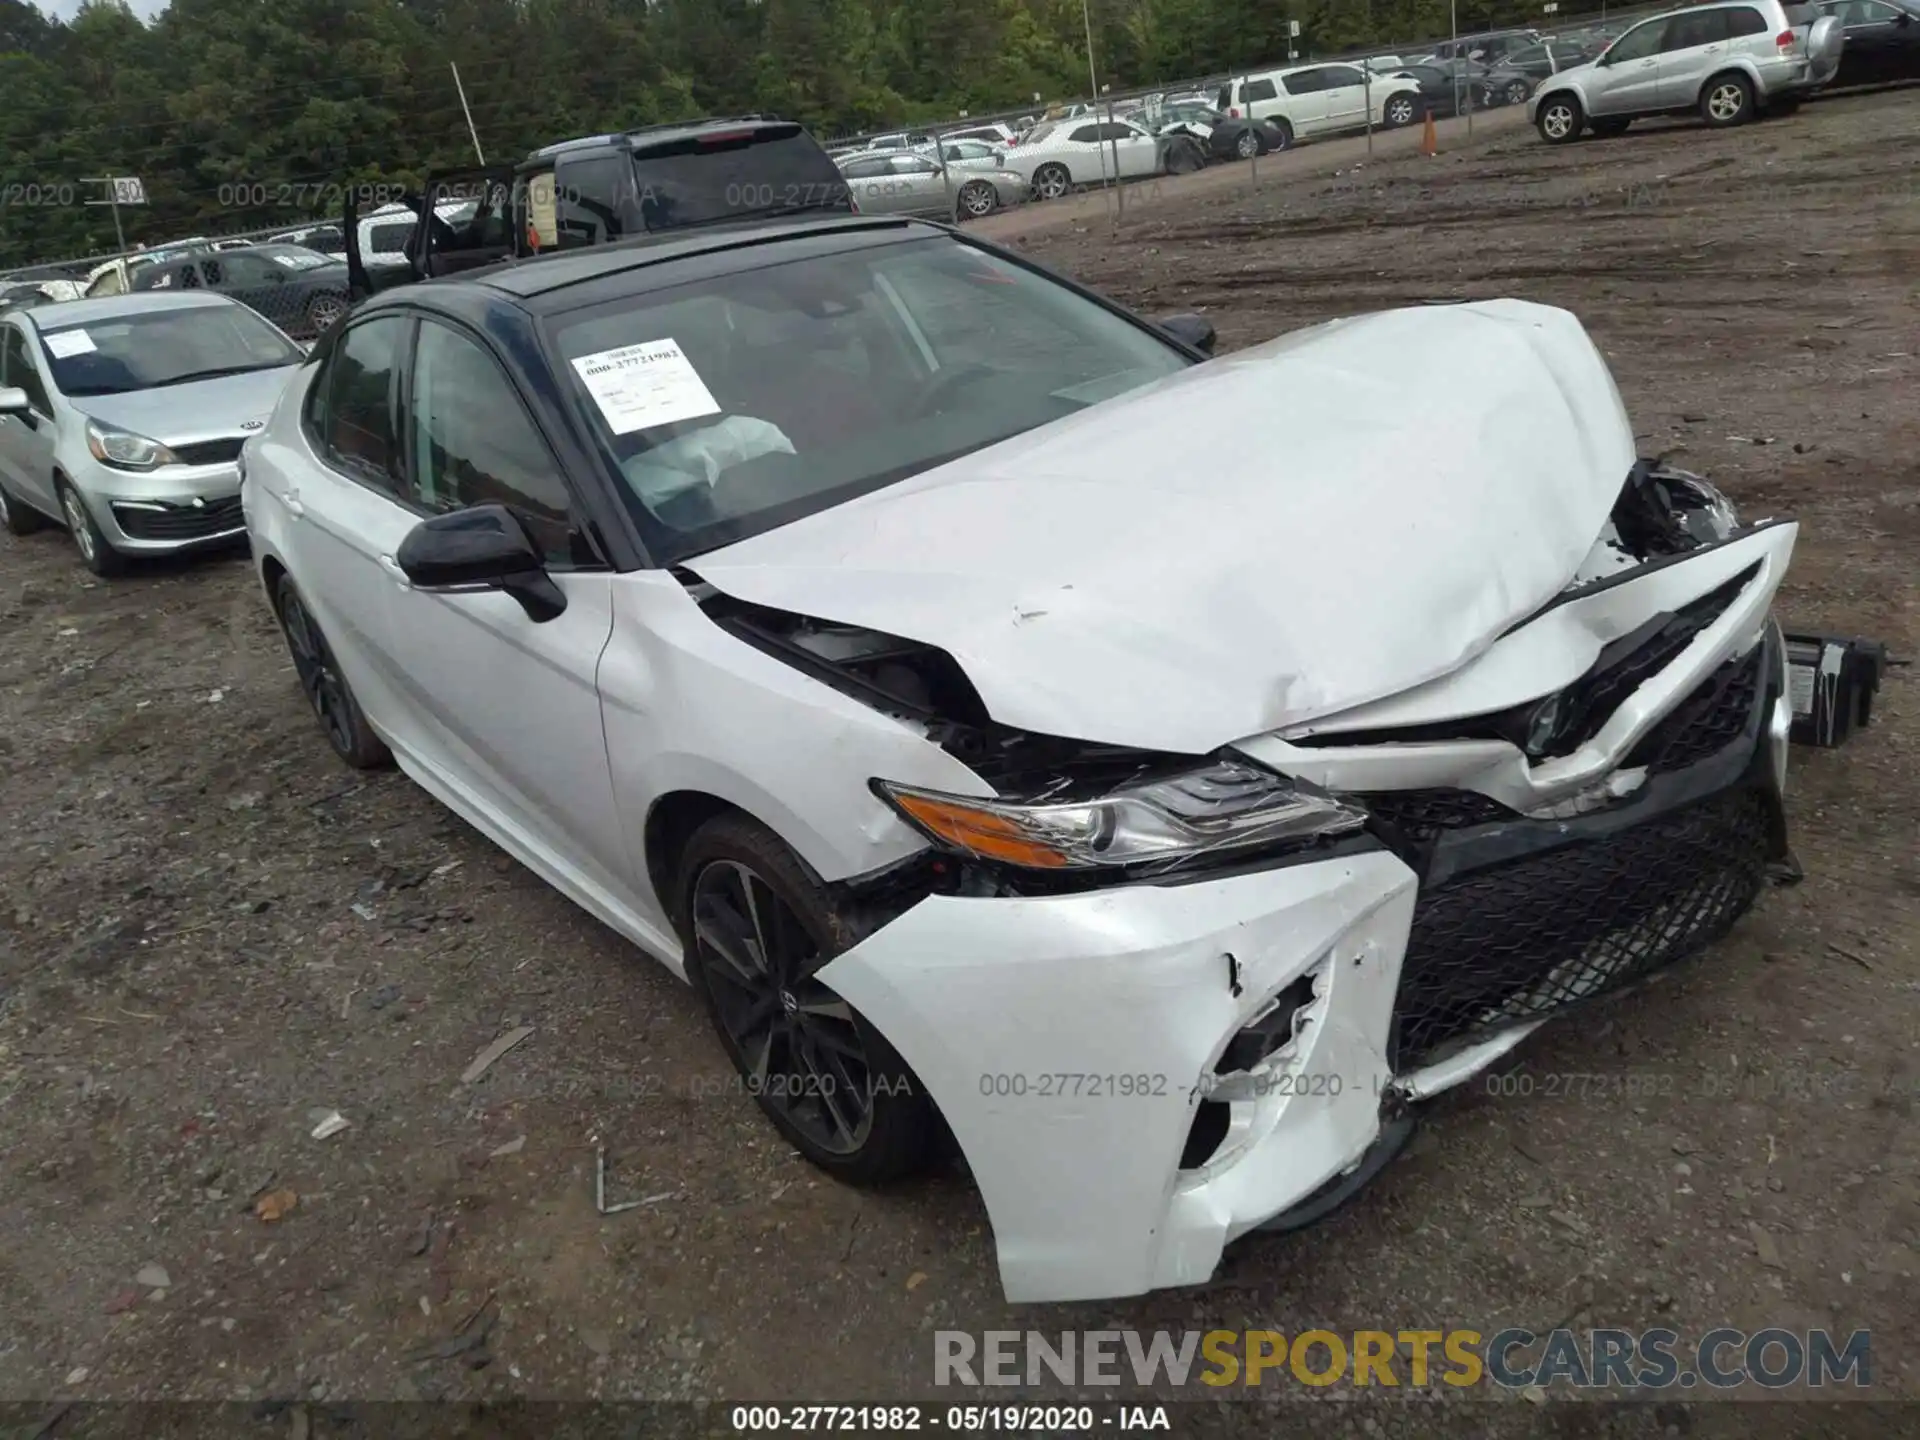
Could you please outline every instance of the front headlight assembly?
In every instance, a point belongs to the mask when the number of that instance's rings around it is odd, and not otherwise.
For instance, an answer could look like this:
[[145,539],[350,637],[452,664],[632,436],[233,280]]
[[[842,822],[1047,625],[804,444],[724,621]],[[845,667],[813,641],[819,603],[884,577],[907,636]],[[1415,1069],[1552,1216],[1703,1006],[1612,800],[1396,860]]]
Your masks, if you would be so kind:
[[85,430],[90,452],[95,459],[114,468],[143,471],[181,463],[176,455],[165,445],[141,435],[115,429],[90,421]]
[[875,779],[874,791],[934,844],[955,853],[1032,870],[1116,869],[1137,866],[1169,868],[1199,857],[1348,834],[1365,826],[1367,814],[1358,807],[1248,764],[1223,759],[1171,777],[1126,786],[1098,798],[1073,801],[1025,801],[952,795]]

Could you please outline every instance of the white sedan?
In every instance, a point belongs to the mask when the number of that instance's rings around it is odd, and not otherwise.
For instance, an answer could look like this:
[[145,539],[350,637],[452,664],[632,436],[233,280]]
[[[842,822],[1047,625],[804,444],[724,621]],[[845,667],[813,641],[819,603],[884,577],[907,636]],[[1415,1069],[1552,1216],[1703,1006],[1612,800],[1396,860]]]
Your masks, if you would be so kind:
[[389,760],[567,895],[696,986],[727,1055],[779,1134],[822,1170],[855,1184],[897,1179],[958,1145],[991,1219],[1005,1294],[1023,1301],[1107,1298],[1206,1281],[1236,1238],[1312,1220],[1392,1158],[1427,1098],[1478,1073],[1542,1023],[1705,948],[1754,903],[1786,844],[1781,802],[1789,714],[1783,650],[1769,611],[1797,534],[1791,521],[1744,524],[1710,483],[1642,460],[1606,363],[1571,314],[1514,300],[1396,310],[1320,326],[1211,361],[1211,326],[1191,316],[1153,325],[961,232],[887,217],[796,218],[748,234],[696,232],[668,247],[599,246],[377,294],[326,335],[244,457],[244,507],[262,584],[328,741],[356,767]]
[[1182,137],[1156,136],[1129,121],[1080,118],[1041,125],[1004,153],[1005,168],[1024,176],[1040,199],[1056,199],[1079,187],[1153,176],[1169,171],[1198,170],[1205,162],[1198,145]]

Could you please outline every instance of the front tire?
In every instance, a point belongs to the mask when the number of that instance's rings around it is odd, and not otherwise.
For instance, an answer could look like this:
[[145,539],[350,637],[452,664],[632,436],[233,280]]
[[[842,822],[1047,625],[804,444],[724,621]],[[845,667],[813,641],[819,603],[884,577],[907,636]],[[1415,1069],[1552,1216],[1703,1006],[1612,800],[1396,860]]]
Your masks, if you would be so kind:
[[1536,127],[1543,140],[1550,144],[1565,144],[1578,140],[1586,120],[1580,102],[1571,94],[1557,93],[1542,101],[1536,113]]
[[1712,77],[1703,88],[1698,108],[1705,123],[1711,128],[1726,128],[1745,123],[1754,117],[1755,105],[1752,85],[1744,76],[1734,72]]
[[845,928],[829,892],[774,834],[744,815],[728,814],[709,821],[694,834],[680,861],[676,919],[688,956],[687,968],[730,1059],[768,1119],[807,1160],[836,1178],[858,1185],[880,1185],[920,1170],[937,1152],[943,1125],[929,1096],[891,1045],[851,1005],[818,980],[817,974],[844,946]]
[[353,769],[366,770],[382,768],[391,763],[391,752],[377,736],[344,676],[317,621],[311,616],[290,575],[282,575],[274,591],[274,605],[302,691],[336,754]]
[[957,196],[959,213],[962,219],[980,219],[992,214],[998,203],[997,194],[992,185],[981,181],[972,181],[962,186]]
[[1400,93],[1389,97],[1383,108],[1382,114],[1385,127],[1390,129],[1403,128],[1413,123],[1418,116],[1419,111],[1412,94]]
[[110,578],[126,573],[127,558],[107,540],[77,491],[68,482],[61,480],[56,484],[63,517],[83,562],[97,577]]
[[1071,174],[1064,165],[1049,163],[1041,167],[1035,174],[1034,187],[1037,195],[1044,200],[1055,200],[1067,194],[1072,184]]
[[1508,84],[1503,92],[1505,101],[1508,105],[1523,104],[1529,97],[1529,87],[1523,82],[1517,80]]

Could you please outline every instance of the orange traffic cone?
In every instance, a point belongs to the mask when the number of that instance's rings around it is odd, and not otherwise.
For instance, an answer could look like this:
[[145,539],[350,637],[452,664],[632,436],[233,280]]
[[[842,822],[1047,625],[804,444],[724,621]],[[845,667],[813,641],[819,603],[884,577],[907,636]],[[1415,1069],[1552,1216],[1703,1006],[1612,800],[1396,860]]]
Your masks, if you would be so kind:
[[1437,134],[1433,111],[1429,107],[1426,111],[1424,127],[1420,150],[1424,156],[1432,157],[1437,155]]

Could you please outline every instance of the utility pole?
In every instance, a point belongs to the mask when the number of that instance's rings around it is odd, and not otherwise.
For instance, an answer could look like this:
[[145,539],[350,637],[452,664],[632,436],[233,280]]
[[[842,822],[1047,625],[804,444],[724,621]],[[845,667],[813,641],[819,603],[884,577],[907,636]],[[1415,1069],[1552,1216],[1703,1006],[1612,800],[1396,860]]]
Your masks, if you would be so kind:
[[456,63],[450,61],[450,67],[478,162],[483,167],[486,163],[485,158]]
[[[1100,94],[1096,68],[1090,8],[1090,0],[1082,0],[1090,84],[1089,99],[1089,112],[1098,124]],[[1104,189],[1108,181],[1107,153],[1105,147],[1098,147]],[[1118,178],[1117,174],[1112,178],[1117,189]],[[1117,149],[1114,168],[1117,172]]]

